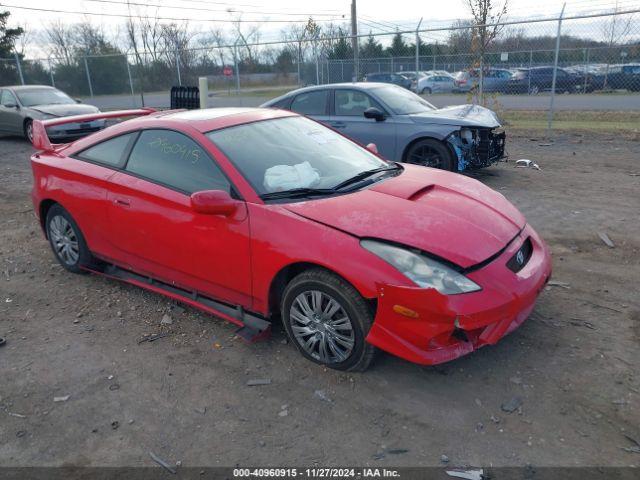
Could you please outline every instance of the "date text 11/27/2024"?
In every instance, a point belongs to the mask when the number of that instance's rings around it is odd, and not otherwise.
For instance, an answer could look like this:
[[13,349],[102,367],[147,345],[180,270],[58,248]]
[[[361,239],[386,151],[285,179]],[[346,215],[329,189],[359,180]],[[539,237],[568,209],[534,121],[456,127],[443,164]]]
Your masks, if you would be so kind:
[[233,470],[233,478],[294,478],[296,477],[305,478],[399,478],[400,474],[397,469],[377,468],[317,468],[244,468],[237,468]]

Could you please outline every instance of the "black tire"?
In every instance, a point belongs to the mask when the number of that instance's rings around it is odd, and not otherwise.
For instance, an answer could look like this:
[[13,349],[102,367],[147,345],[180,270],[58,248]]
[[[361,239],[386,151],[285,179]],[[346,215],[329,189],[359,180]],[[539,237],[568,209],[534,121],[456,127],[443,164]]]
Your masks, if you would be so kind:
[[432,92],[431,88],[427,87],[426,87],[421,90],[421,94],[428,94],[428,95],[432,94]]
[[424,139],[416,142],[408,148],[404,157],[404,162],[412,164],[453,171],[454,163],[452,154],[445,144],[435,139]]
[[65,269],[73,273],[84,273],[83,267],[90,267],[95,263],[94,259],[90,252],[80,229],[77,224],[68,212],[58,204],[54,204],[47,212],[45,223],[47,237],[56,258]]
[[[283,324],[290,340],[304,357],[314,362],[336,370],[351,371],[364,371],[369,367],[376,353],[376,348],[366,342],[365,338],[373,323],[373,314],[366,302],[353,286],[331,272],[319,268],[306,271],[298,275],[287,285],[282,298],[281,308]],[[341,308],[329,317],[319,313],[318,318],[306,323],[300,322],[301,312],[303,319],[309,320],[299,300],[309,295],[319,295],[319,305],[318,312],[330,308],[330,299]],[[308,343],[315,341],[314,345],[305,347],[302,342]],[[350,344],[345,338],[352,340],[352,348],[345,346]],[[321,354],[323,345],[325,355]],[[304,332],[305,328],[313,333]],[[313,311],[313,305],[307,304]]]
[[528,90],[528,94],[531,95],[537,95],[540,91],[539,87],[537,86],[531,86]]
[[27,119],[24,123],[23,130],[24,136],[26,140],[33,144],[33,122],[31,119]]

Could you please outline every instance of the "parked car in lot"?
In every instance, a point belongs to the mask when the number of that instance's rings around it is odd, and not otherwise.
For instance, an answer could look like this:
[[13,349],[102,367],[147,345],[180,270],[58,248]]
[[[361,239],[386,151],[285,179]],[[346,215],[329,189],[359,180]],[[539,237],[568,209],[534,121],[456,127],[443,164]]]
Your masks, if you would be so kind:
[[[390,162],[315,121],[283,110],[230,108],[156,113],[146,110],[104,113],[69,119],[34,120],[34,144],[39,151],[32,156],[34,208],[57,261],[70,272],[94,272],[158,292],[239,325],[238,335],[252,341],[267,335],[273,320],[281,319],[292,344],[309,360],[339,370],[365,370],[378,348],[421,365],[442,363],[495,343],[525,321],[551,274],[549,249],[516,208],[501,195],[473,179],[439,170]],[[68,145],[52,147],[45,129],[63,126],[70,121],[89,121],[133,114],[146,116],[114,125]]]
[[[505,69],[492,69],[485,70],[483,77],[483,92],[505,92],[513,73]],[[479,88],[480,77],[478,68],[457,72],[454,78],[455,85],[457,92],[465,92],[474,91]]]
[[[27,140],[32,141],[32,128],[33,120],[38,120],[100,112],[96,107],[79,103],[60,90],[48,86],[34,85],[27,86],[14,86],[0,87],[0,132],[7,134],[23,135]],[[78,122],[50,128],[49,135],[52,139],[63,139],[77,137],[89,134],[104,128],[104,120],[99,119],[91,122]]]
[[631,91],[640,91],[640,66],[639,62],[634,64],[613,65],[608,68],[607,83],[611,89],[625,89]]
[[450,93],[456,90],[456,84],[454,79],[451,75],[435,74],[426,74],[421,76],[414,87],[415,91],[420,94],[445,93]]
[[[507,88],[508,93],[528,93],[534,95],[540,92],[551,90],[554,67],[535,67],[531,68],[518,68],[509,81]],[[572,74],[561,68],[557,68],[556,79],[556,92],[561,93],[573,93],[585,90],[585,80],[584,76],[579,74]],[[587,91],[591,87],[587,85]]]
[[412,80],[406,76],[402,74],[390,73],[371,73],[365,75],[364,80],[366,82],[372,82],[387,83],[397,85],[410,90],[412,84]]
[[481,106],[471,105],[460,105],[438,109],[418,95],[396,86],[378,83],[345,83],[311,87],[295,90],[265,103],[261,106],[291,110],[322,122],[364,145],[372,142],[376,144],[381,155],[387,159],[456,171],[488,166],[504,157],[505,145],[505,133],[499,130],[500,124],[494,112]]

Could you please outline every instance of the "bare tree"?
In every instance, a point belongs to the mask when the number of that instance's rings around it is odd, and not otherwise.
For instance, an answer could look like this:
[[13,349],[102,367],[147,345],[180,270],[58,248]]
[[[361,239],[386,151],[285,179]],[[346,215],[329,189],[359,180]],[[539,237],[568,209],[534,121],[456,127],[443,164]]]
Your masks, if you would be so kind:
[[[633,16],[629,15],[625,18],[618,18],[619,7],[618,0],[616,0],[614,11],[614,13],[604,24],[602,30],[603,35],[607,40],[610,55],[613,47],[617,44],[621,43],[629,33],[631,28]],[[609,54],[607,61],[603,83],[603,89],[607,89],[608,78],[610,67],[610,62],[611,58]]]
[[71,27],[57,20],[45,27],[43,33],[50,57],[54,57],[61,63],[65,65],[72,65],[74,61],[74,47],[75,43],[73,31]]
[[[249,65],[253,65],[255,61],[255,53],[257,48],[251,44],[259,42],[260,36],[260,27],[256,24],[247,26],[243,23],[241,14],[237,14],[232,20],[232,24],[237,34],[237,43],[244,46],[244,50],[246,53],[246,61]],[[230,9],[229,12],[233,15],[234,11]]]
[[476,66],[479,68],[479,86],[478,93],[481,100],[483,97],[483,82],[485,53],[492,43],[498,36],[502,28],[501,21],[507,12],[508,0],[464,0],[467,7],[473,18],[474,26],[472,30],[472,52],[474,53]]
[[301,81],[301,64],[304,60],[308,46],[307,37],[308,39],[308,33],[306,25],[292,24],[282,31],[283,38],[288,44],[292,46],[294,57],[296,59],[298,82],[300,85]]

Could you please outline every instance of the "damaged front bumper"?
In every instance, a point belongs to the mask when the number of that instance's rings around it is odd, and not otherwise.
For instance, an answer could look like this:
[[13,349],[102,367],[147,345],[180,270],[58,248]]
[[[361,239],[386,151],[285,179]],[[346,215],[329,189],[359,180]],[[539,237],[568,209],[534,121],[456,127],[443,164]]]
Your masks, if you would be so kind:
[[[551,261],[548,248],[532,228],[528,224],[497,258],[481,268],[464,274],[482,287],[482,291],[455,295],[443,295],[433,289],[378,284],[377,312],[374,323],[366,339],[370,343],[390,353],[415,363],[426,365],[443,363],[469,353],[485,345],[494,344],[523,323],[533,310],[536,299],[551,275]],[[518,269],[514,268],[513,259],[518,257],[519,252],[525,252],[525,263]]]
[[476,168],[486,167],[506,157],[505,152],[506,135],[503,130],[484,128],[468,128],[466,127],[452,133],[447,137],[447,141],[455,153],[457,158],[457,169],[459,172]]

